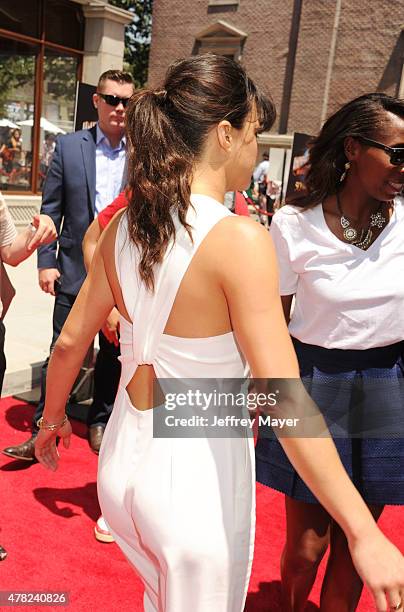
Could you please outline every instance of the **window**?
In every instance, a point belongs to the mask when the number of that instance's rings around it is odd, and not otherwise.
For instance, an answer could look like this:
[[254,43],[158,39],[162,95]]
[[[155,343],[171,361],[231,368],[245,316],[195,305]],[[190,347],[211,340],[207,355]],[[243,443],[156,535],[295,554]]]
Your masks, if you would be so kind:
[[247,34],[224,21],[220,20],[209,26],[203,30],[196,36],[196,40],[194,48],[194,54],[209,53],[213,53],[223,55],[231,58],[237,61],[241,60],[243,49]]
[[84,17],[80,6],[74,2],[63,0],[47,0],[44,15],[45,37],[47,41],[52,42],[56,44],[75,49],[83,49],[84,22]]
[[40,0],[30,0],[27,2],[16,2],[16,0],[1,0],[0,7],[0,28],[19,34],[33,37],[39,39],[41,35],[40,4]]
[[65,0],[31,0],[27,2],[16,2],[12,0],[1,0],[0,13],[0,190],[17,193],[22,192],[38,193],[41,189],[52,157],[57,134],[73,131],[73,121],[76,83],[79,76],[83,51],[84,20],[81,5]]
[[56,135],[74,131],[74,109],[77,75],[78,59],[52,49],[46,49],[43,66],[42,111],[40,121],[40,139],[37,189],[41,190],[50,164],[55,146]]
[[34,89],[36,56],[38,52],[38,47],[15,41],[8,41],[0,38],[0,189],[14,191],[30,190],[33,153],[32,128],[32,118],[34,114],[35,102]]

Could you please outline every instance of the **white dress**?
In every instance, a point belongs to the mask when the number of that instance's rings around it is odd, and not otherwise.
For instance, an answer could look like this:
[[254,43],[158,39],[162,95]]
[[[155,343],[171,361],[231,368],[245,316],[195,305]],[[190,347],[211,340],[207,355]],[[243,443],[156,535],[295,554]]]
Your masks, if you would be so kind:
[[181,281],[199,245],[213,226],[231,213],[220,203],[206,196],[192,196],[187,221],[192,225],[193,245],[182,225],[176,223],[177,234],[174,246],[168,250],[162,263],[155,271],[155,293],[148,292],[138,275],[138,252],[127,236],[126,214],[122,215],[117,233],[115,252],[116,266],[126,308],[134,325],[121,318],[121,349],[122,373],[114,408],[104,435],[99,461],[98,494],[103,515],[118,544],[142,579],[145,587],[144,608],[145,612],[241,612],[244,608],[253,554],[255,522],[255,478],[253,439],[249,438],[153,438],[153,410],[140,411],[130,402],[126,387],[140,364],[152,364],[158,378],[243,378],[247,370],[232,333],[207,338],[184,338],[167,335],[163,332]]

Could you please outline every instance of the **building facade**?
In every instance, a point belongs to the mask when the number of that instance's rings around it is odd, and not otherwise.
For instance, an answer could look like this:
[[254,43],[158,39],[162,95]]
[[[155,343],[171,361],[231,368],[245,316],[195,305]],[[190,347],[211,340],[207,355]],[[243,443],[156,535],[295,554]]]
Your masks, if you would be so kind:
[[160,84],[168,65],[177,58],[210,51],[230,56],[242,62],[249,74],[266,93],[271,94],[278,110],[278,117],[273,129],[273,136],[264,135],[261,149],[265,146],[288,146],[292,140],[286,136],[276,138],[274,134],[290,134],[295,131],[316,134],[327,117],[346,101],[367,92],[382,91],[393,95],[404,94],[403,80],[404,26],[404,0],[285,0],[155,0],[153,7],[153,27],[149,71],[149,82],[152,86]]
[[[110,68],[122,68],[124,49],[124,28],[133,18],[129,12],[112,6],[105,0],[33,0],[27,1],[1,0],[0,5],[0,187],[7,199],[17,222],[25,220],[38,205],[40,194],[53,151],[56,134],[72,132],[74,124],[76,85],[78,80],[95,85],[100,74]],[[31,209],[26,207],[26,202],[31,202]]]

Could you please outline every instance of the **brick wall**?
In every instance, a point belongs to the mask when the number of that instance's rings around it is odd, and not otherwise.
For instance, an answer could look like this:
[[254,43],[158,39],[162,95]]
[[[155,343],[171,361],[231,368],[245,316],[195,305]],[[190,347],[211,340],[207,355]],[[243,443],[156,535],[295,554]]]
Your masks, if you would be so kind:
[[[248,33],[243,51],[242,62],[249,74],[264,91],[271,93],[278,110],[281,105],[294,0],[240,0],[237,7],[209,8],[207,0],[154,0],[152,41],[149,70],[149,85],[155,86],[162,82],[167,66],[175,59],[192,55],[196,34],[219,19]],[[404,22],[404,0],[342,0],[335,53],[326,108],[328,115],[349,99],[369,91],[384,91],[393,95],[397,93],[403,57],[404,37],[401,33]],[[320,127],[336,4],[338,0],[303,0],[300,28],[288,127],[289,132],[294,130],[316,134]],[[272,130],[277,131],[278,122]]]

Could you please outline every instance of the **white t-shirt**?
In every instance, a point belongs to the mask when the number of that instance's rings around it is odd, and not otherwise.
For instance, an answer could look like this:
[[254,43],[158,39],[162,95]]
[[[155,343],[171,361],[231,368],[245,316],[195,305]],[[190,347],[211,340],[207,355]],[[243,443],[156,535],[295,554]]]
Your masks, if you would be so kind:
[[284,206],[274,215],[271,230],[279,262],[281,296],[296,294],[295,305],[289,327],[291,335],[303,342],[329,348],[352,349],[364,349],[389,345],[404,340],[404,199],[396,196],[393,214],[387,226],[366,251],[341,241],[331,231],[327,225],[321,205],[305,211],[289,205]]

